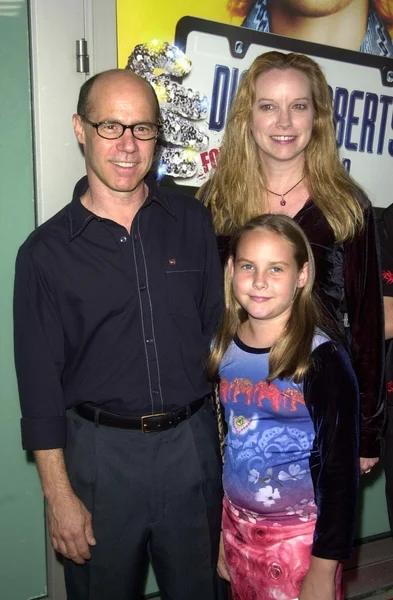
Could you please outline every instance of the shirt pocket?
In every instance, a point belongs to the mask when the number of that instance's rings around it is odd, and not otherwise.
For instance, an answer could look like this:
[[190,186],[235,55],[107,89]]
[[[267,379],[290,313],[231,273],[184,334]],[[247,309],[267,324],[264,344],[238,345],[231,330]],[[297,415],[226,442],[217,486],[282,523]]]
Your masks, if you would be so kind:
[[170,258],[165,260],[166,282],[167,291],[168,309],[170,314],[191,318],[199,318],[199,308],[203,294],[203,279],[204,271],[202,262],[194,258]]

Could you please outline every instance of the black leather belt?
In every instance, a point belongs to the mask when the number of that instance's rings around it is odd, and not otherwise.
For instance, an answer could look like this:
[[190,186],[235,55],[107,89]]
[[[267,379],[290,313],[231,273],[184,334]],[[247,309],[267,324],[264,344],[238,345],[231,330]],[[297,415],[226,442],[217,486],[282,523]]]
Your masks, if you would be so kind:
[[115,428],[140,430],[144,433],[164,431],[177,426],[178,424],[187,419],[197,412],[204,404],[205,400],[212,397],[208,395],[184,407],[165,413],[158,413],[136,417],[128,417],[104,411],[99,408],[88,404],[84,404],[74,408],[75,412],[82,417],[97,424]]

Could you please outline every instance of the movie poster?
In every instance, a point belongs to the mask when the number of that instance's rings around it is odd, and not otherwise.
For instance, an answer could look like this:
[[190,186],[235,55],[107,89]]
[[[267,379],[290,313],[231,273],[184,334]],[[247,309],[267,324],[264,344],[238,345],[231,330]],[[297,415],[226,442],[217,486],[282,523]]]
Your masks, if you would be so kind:
[[152,82],[157,92],[163,115],[163,141],[158,169],[158,177],[169,177],[181,185],[198,187],[206,181],[215,167],[229,109],[241,77],[257,55],[270,50],[305,53],[318,62],[324,71],[331,89],[336,124],[337,142],[342,161],[351,174],[365,189],[375,206],[382,207],[390,205],[391,197],[387,192],[393,185],[393,33],[393,0],[382,0],[373,3],[363,0],[216,0],[191,3],[174,0],[159,4],[152,0],[145,0],[142,6],[136,6],[135,0],[117,0],[118,42],[119,67],[131,68]]

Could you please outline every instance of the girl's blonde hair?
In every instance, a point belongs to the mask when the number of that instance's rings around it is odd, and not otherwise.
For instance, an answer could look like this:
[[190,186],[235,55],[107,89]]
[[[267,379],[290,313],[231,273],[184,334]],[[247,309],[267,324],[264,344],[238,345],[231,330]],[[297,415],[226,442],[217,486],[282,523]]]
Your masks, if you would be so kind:
[[327,219],[338,241],[350,240],[364,225],[363,209],[356,197],[362,191],[346,171],[338,156],[333,119],[332,100],[326,80],[318,64],[305,55],[272,51],[257,57],[242,79],[230,110],[216,169],[209,181],[196,194],[210,207],[216,232],[220,234],[231,235],[253,217],[268,212],[266,181],[257,146],[250,128],[252,108],[254,104],[256,81],[259,76],[273,69],[295,69],[305,74],[310,83],[314,110],[313,130],[310,141],[305,150],[305,161],[304,172],[311,197]]
[[[272,232],[291,245],[298,272],[308,263],[308,276],[305,286],[297,289],[293,302],[291,314],[287,323],[284,333],[270,351],[268,382],[276,378],[292,378],[298,383],[303,379],[310,365],[312,342],[315,332],[315,328],[321,324],[321,319],[316,300],[313,295],[313,287],[315,276],[315,267],[312,249],[303,231],[292,218],[283,215],[267,214],[255,218],[246,223],[235,235],[232,240],[230,255],[235,262],[238,246],[245,233],[256,230]],[[242,323],[248,319],[248,315],[234,296],[231,277],[226,267],[225,278],[225,308],[221,324],[210,354],[207,365],[207,372],[211,378],[216,379],[218,374],[219,366],[224,355]]]

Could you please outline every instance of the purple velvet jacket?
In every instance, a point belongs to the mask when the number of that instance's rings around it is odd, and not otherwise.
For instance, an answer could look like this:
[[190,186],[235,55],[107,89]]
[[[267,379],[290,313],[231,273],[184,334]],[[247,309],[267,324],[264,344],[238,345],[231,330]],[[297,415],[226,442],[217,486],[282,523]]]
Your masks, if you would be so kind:
[[[368,199],[361,195],[358,199],[364,207],[365,227],[353,240],[336,244],[333,231],[319,208],[310,199],[294,218],[306,234],[313,250],[316,268],[316,291],[329,322],[334,324],[337,330],[344,331],[360,390],[360,457],[379,457],[385,413],[383,303],[380,274],[379,246],[373,209]],[[219,236],[218,243],[222,261],[226,260],[231,239],[227,236]]]

